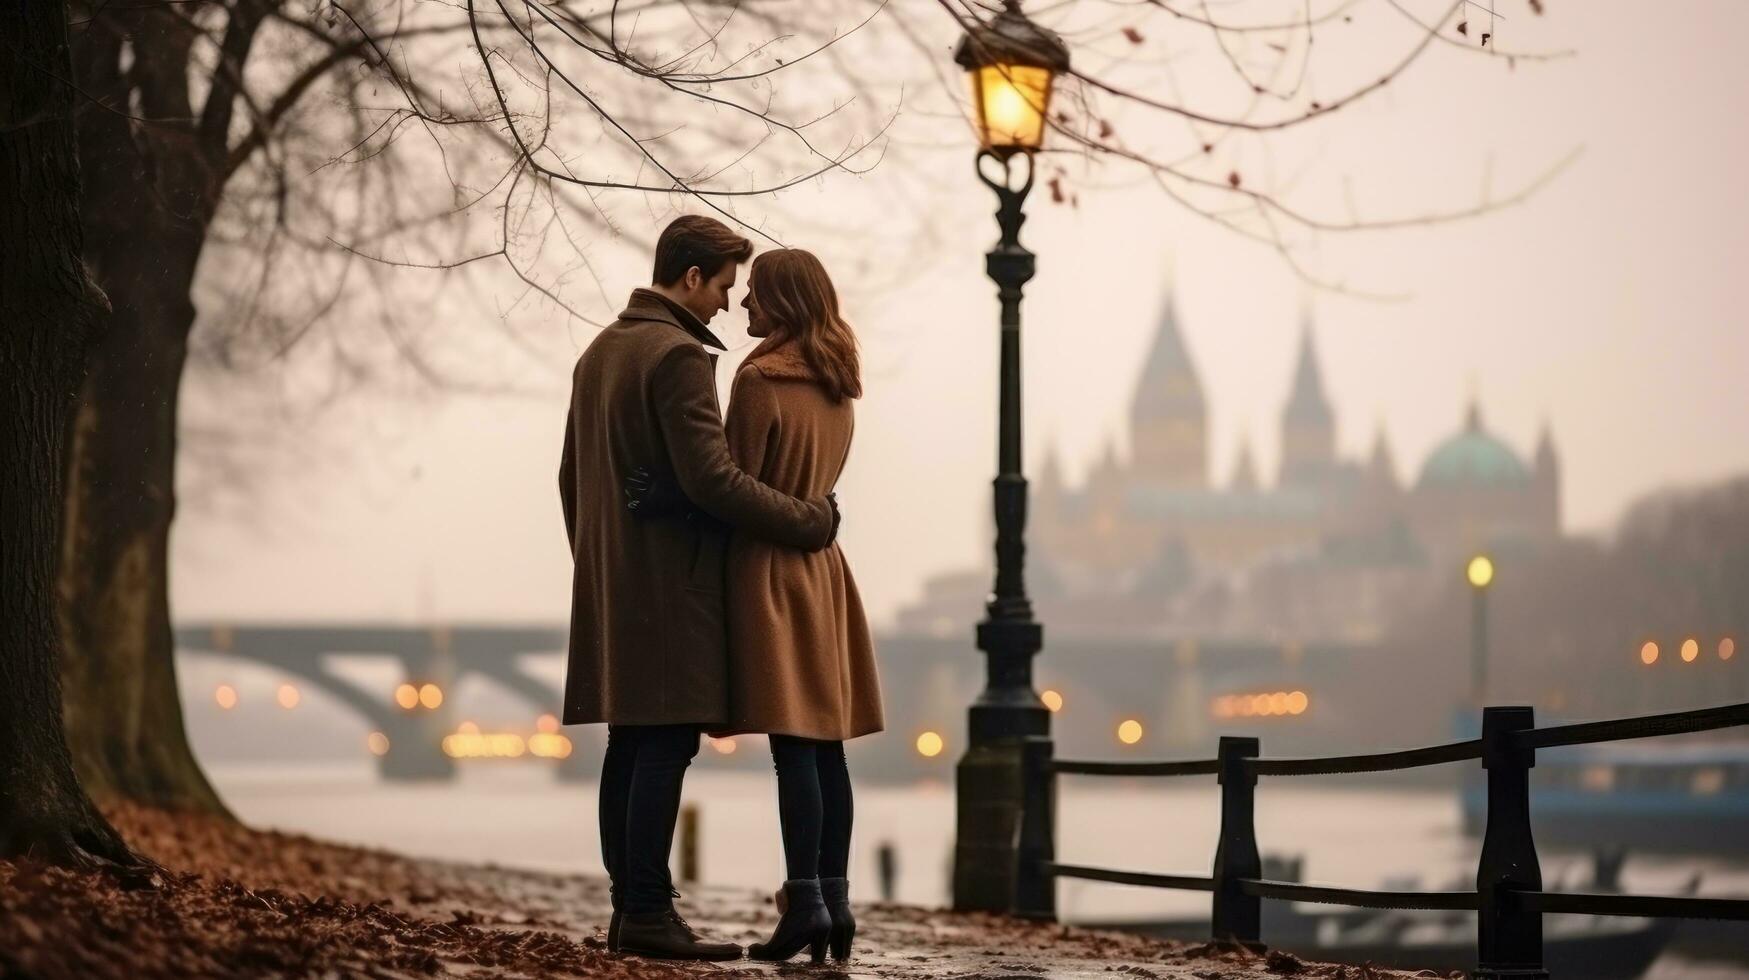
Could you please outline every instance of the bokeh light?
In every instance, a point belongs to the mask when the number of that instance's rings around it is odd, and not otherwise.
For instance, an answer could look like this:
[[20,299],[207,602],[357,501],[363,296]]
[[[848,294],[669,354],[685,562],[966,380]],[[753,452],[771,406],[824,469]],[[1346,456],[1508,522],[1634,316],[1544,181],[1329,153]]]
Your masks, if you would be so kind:
[[236,706],[238,702],[237,691],[231,685],[221,684],[216,688],[214,696],[217,704],[221,709],[230,710]]
[[436,709],[443,703],[443,693],[437,685],[430,683],[426,683],[420,687],[418,693],[419,701],[426,709]]
[[1699,644],[1697,640],[1692,637],[1683,641],[1680,650],[1681,659],[1685,662],[1691,663],[1696,661],[1699,655]]
[[1719,640],[1718,650],[1718,654],[1721,660],[1729,660],[1734,656],[1735,650],[1734,638],[1726,637]]
[[386,755],[390,747],[390,742],[386,735],[379,731],[372,731],[367,738],[367,747],[372,754],[380,757]]
[[1486,588],[1491,582],[1494,576],[1494,566],[1490,558],[1484,555],[1478,555],[1471,559],[1467,567],[1467,577],[1470,584],[1477,589]]
[[941,754],[945,747],[945,742],[941,735],[934,731],[925,731],[916,738],[916,751],[925,758],[932,758]]
[[1134,719],[1125,719],[1117,728],[1117,738],[1126,745],[1134,745],[1142,739],[1144,732],[1142,724]]
[[1057,712],[1061,710],[1064,702],[1061,694],[1053,689],[1047,689],[1040,694],[1041,700],[1050,712]]
[[404,683],[396,687],[395,696],[396,703],[404,709],[409,710],[416,708],[419,702],[419,692],[412,684]]
[[287,683],[279,686],[276,696],[278,702],[283,708],[290,709],[296,708],[302,698],[299,691],[294,685]]
[[1642,645],[1640,652],[1640,658],[1643,664],[1650,665],[1655,664],[1659,657],[1659,648],[1656,642],[1652,641],[1648,641]]
[[560,727],[558,718],[550,713],[540,715],[536,723],[537,730],[542,733],[549,734],[556,733]]

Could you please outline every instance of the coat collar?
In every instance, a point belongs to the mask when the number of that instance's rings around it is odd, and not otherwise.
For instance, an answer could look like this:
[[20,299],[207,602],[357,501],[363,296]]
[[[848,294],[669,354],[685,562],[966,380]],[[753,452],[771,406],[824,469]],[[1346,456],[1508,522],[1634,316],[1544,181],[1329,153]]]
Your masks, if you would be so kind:
[[639,287],[633,290],[626,307],[619,315],[619,320],[643,320],[667,323],[686,332],[706,346],[723,352],[727,347],[707,326],[688,310],[654,290]]
[[750,354],[745,363],[768,378],[814,382],[819,381],[819,375],[805,359],[798,345],[792,342],[773,343],[768,339]]

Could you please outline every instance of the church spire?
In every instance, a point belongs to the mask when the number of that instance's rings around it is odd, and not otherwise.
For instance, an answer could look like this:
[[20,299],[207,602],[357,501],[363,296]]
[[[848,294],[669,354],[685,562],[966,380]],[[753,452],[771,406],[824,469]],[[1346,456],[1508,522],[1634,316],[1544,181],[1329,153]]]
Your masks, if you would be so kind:
[[1334,416],[1325,394],[1317,357],[1311,313],[1302,313],[1301,341],[1290,394],[1282,415],[1282,457],[1281,484],[1315,483],[1331,471],[1336,463]]
[[1194,488],[1208,487],[1206,404],[1202,385],[1181,334],[1174,298],[1168,295],[1131,404],[1131,458],[1135,475],[1146,482],[1161,485]]
[[1132,420],[1196,417],[1202,417],[1205,411],[1204,398],[1200,379],[1186,347],[1180,330],[1174,297],[1168,296],[1132,402]]
[[1231,490],[1238,492],[1255,492],[1259,485],[1249,437],[1242,437],[1238,456],[1230,486]]
[[1559,464],[1558,454],[1555,447],[1550,424],[1545,417],[1541,428],[1534,456],[1534,468],[1539,475],[1546,474],[1552,476],[1557,473]]
[[1302,314],[1301,338],[1291,393],[1283,415],[1288,419],[1314,423],[1330,424],[1333,414],[1325,394],[1315,348],[1315,340],[1310,312]]
[[1375,482],[1392,487],[1397,487],[1397,474],[1394,456],[1389,444],[1385,428],[1381,420],[1377,430],[1368,466],[1369,474]]

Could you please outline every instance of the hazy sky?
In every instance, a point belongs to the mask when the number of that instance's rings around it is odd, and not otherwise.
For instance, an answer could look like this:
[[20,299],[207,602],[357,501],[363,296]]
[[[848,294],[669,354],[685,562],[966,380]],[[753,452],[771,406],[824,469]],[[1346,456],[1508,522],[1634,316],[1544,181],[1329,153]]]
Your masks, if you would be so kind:
[[[1749,66],[1736,51],[1749,31],[1749,6],[1723,0],[1669,6],[1552,0],[1543,19],[1509,2],[1499,41],[1523,49],[1576,48],[1577,57],[1514,69],[1442,45],[1379,94],[1277,145],[1268,163],[1298,205],[1342,219],[1350,201],[1365,218],[1472,206],[1485,190],[1503,196],[1579,149],[1560,177],[1522,205],[1462,223],[1352,236],[1324,235],[1308,258],[1322,275],[1407,298],[1383,303],[1308,289],[1276,254],[1187,212],[1134,172],[1078,170],[1080,207],[1053,206],[1037,192],[1023,238],[1041,257],[1024,309],[1028,461],[1054,442],[1074,479],[1123,433],[1128,398],[1169,286],[1211,404],[1212,472],[1225,483],[1242,439],[1249,439],[1263,475],[1274,474],[1278,428],[1303,308],[1311,311],[1343,453],[1363,454],[1382,425],[1405,479],[1413,479],[1430,448],[1459,427],[1469,392],[1479,391],[1486,424],[1527,456],[1546,420],[1561,452],[1564,520],[1572,531],[1605,530],[1637,495],[1749,471],[1749,332],[1744,329],[1749,258]],[[371,401],[323,418],[307,444],[351,447],[309,470],[294,464],[257,494],[247,520],[194,507],[183,510],[174,537],[173,597],[180,618],[565,619],[571,581],[554,481],[571,363],[593,333],[545,312],[517,308],[541,337],[539,358],[508,361],[527,397]],[[970,146],[800,188],[771,223],[789,243],[819,250],[839,276],[870,367],[850,467],[842,483],[843,545],[877,624],[916,594],[925,576],[976,562],[985,551],[995,440],[996,305],[981,257],[996,235],[988,192],[970,175]],[[908,272],[894,289],[869,289],[851,257],[871,240],[861,223],[901,200],[924,245],[864,260]],[[607,241],[596,255],[615,300],[647,276],[644,256]],[[964,137],[951,119],[908,117],[896,132],[908,139]],[[1392,37],[1377,4],[1362,4],[1349,41]],[[660,223],[664,213],[629,202],[621,220]],[[1127,114],[1119,126],[1175,126],[1156,117]],[[716,324],[744,339],[739,308]],[[1234,165],[1268,174],[1262,158],[1240,153]],[[1202,70],[1192,64],[1176,80],[1193,89]]]

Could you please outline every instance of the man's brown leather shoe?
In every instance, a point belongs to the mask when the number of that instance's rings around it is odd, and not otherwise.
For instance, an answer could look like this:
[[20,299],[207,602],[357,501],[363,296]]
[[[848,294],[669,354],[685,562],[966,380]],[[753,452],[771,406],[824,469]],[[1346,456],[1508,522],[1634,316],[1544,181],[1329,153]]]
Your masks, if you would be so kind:
[[743,955],[742,947],[733,943],[708,941],[698,933],[674,910],[651,913],[622,913],[619,934],[619,952],[651,958],[718,961],[738,959]]

